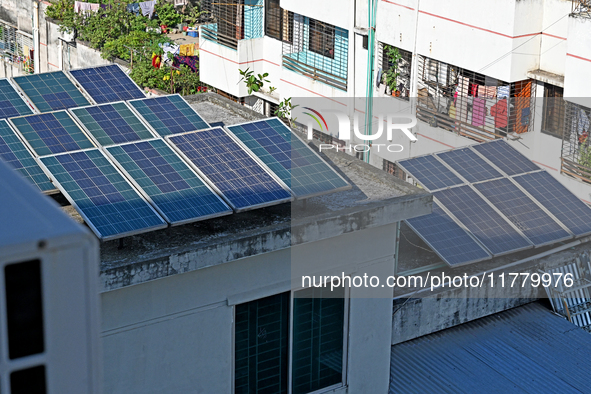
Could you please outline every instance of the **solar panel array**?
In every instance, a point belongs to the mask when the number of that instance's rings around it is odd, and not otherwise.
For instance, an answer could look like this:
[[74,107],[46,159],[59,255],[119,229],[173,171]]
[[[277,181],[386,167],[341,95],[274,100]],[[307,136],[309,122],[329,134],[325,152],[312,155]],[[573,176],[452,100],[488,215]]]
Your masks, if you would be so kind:
[[[536,165],[503,140],[499,140],[436,154],[402,161],[400,167],[425,187],[434,192],[434,213],[425,217],[406,220],[414,231],[430,245],[443,260],[451,266],[482,260],[483,252],[492,257],[533,247],[540,247],[591,233],[591,209],[549,174]],[[466,238],[475,239],[482,252],[470,255],[470,247],[476,247]],[[456,248],[452,245],[463,245],[458,239],[463,230],[465,234],[466,246]]]
[[301,140],[282,122],[277,118],[262,120],[226,127],[266,165],[278,177],[293,191],[297,198],[301,198],[319,195],[330,192],[347,189],[351,187],[336,171],[325,162],[307,145]]
[[107,104],[71,109],[70,111],[79,121],[100,146],[105,146],[143,140],[155,137],[148,128],[132,111],[124,101],[119,103]]
[[17,170],[43,192],[54,190],[55,188],[39,166],[29,151],[22,142],[9,125],[6,120],[0,120],[0,158]]
[[197,130],[205,129],[210,127],[181,96],[177,95],[161,96],[160,97],[129,101],[129,103],[156,131],[161,137]]
[[4,119],[16,116],[20,116],[24,115],[33,114],[33,110],[29,106],[17,92],[7,79],[0,79],[0,119]]
[[84,106],[91,104],[69,78],[65,75],[63,71],[52,72],[14,77],[15,82],[37,109],[40,113],[59,110],[73,107]]
[[144,98],[145,94],[135,83],[117,64],[70,71],[72,76],[84,89],[91,97],[98,104]]
[[[245,144],[223,128],[211,128],[179,94],[146,99],[141,90],[116,64],[72,71],[37,74],[13,78],[14,86],[7,80],[0,79],[0,156],[44,192],[60,190],[101,240],[109,240],[177,225],[292,201],[295,195],[301,198],[347,189],[350,185],[277,118],[240,125]],[[245,145],[249,145],[262,157],[257,157]]]
[[231,209],[191,170],[187,164],[180,159],[163,140],[152,140],[111,147],[105,149],[154,204],[156,208],[170,224],[182,224],[187,222],[220,216],[232,213]]
[[292,199],[292,195],[242,148],[220,127],[167,137],[174,147],[192,163],[196,168],[217,190],[236,211],[246,210],[289,201]]

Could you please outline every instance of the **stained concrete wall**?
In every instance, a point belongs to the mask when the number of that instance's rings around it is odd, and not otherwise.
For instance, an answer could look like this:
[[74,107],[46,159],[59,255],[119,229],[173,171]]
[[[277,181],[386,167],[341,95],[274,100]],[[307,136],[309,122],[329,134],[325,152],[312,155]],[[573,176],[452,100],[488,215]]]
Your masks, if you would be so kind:
[[[316,271],[309,271],[310,276],[331,267],[349,273],[385,276],[393,274],[394,243],[383,241],[392,238],[396,226],[392,224],[351,233],[291,248],[237,260],[219,265],[102,293],[102,330],[104,359],[105,393],[231,393],[233,378],[233,323],[234,305],[290,290],[293,264],[295,260],[312,256],[326,256],[329,250],[331,259],[316,262]],[[368,295],[364,288],[352,288],[350,295],[348,352],[347,359],[348,386],[335,392],[359,393],[386,393],[388,388],[391,330],[392,291],[386,287]]]

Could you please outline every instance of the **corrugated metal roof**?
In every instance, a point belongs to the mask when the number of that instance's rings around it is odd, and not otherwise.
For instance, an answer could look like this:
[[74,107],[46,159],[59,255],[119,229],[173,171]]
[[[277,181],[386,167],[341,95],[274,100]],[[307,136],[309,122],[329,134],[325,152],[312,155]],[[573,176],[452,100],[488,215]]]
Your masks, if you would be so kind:
[[591,335],[537,303],[532,303],[393,346],[391,358],[390,393],[455,393],[493,392],[512,393],[516,392],[537,393],[591,393]]

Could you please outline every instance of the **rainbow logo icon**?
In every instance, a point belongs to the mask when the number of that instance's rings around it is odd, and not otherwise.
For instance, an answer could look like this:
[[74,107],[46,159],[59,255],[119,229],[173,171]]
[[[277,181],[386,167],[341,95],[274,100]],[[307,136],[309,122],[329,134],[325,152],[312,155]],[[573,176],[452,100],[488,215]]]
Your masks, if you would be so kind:
[[306,109],[314,113],[315,114],[307,113],[309,112],[304,112],[304,114],[309,116],[313,118],[318,124],[320,128],[321,131],[325,131],[322,125],[322,122],[326,128],[326,132],[328,132],[328,127],[326,122],[323,116],[317,111],[313,109],[308,107],[304,107],[304,109]]

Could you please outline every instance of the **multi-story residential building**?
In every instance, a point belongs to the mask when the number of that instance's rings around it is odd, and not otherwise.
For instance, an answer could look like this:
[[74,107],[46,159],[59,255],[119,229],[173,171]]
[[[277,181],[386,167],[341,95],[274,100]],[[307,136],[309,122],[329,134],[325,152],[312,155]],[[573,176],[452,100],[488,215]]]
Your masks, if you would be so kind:
[[[477,6],[465,0],[440,2],[429,0],[403,0],[347,1],[241,0],[232,5],[205,4],[212,16],[212,23],[201,28],[200,56],[202,80],[267,114],[273,111],[280,100],[290,97],[324,97],[351,107],[346,99],[371,96],[392,101],[392,106],[399,108],[408,99],[408,112],[416,115],[419,121],[414,129],[419,141],[413,145],[402,135],[393,140],[406,148],[401,152],[373,151],[364,158],[375,166],[396,172],[395,160],[463,146],[496,138],[505,138],[512,145],[551,173],[586,202],[591,202],[591,162],[588,158],[588,136],[591,103],[584,99],[591,85],[587,77],[591,68],[591,46],[588,39],[591,22],[588,2],[580,0],[539,0],[526,2],[514,0],[486,2]],[[269,86],[277,88],[276,92],[257,92],[249,95],[238,71],[248,69],[258,74],[268,73]],[[367,112],[365,100],[357,100],[353,110],[361,114]],[[388,88],[382,75],[391,75]]]

